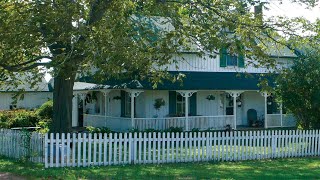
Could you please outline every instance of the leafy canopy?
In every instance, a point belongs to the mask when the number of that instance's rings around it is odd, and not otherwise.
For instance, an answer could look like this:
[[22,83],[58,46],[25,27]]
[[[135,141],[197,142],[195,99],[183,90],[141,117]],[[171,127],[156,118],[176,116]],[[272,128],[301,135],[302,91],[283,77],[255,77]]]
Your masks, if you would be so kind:
[[284,71],[277,80],[278,85],[276,89],[277,93],[280,95],[284,106],[294,114],[302,128],[320,128],[320,63],[320,58],[319,54],[309,53],[294,61],[293,67]]
[[[209,54],[210,58],[214,57],[222,47],[227,47],[231,53],[243,54],[249,59],[256,59],[258,64],[269,67],[275,67],[275,60],[269,57],[267,51],[271,44],[276,47],[283,46],[288,46],[287,41],[291,37],[290,49],[294,49],[301,42],[311,42],[315,44],[312,38],[319,36],[319,23],[312,24],[302,18],[291,19],[285,18],[271,18],[262,20],[261,14],[254,15],[250,10],[252,6],[261,4],[259,0],[154,0],[147,1],[141,0],[3,0],[0,3],[0,85],[10,82],[17,82],[18,77],[24,76],[26,71],[31,76],[25,80],[34,84],[42,78],[44,71],[49,71],[55,79],[53,98],[53,126],[56,131],[69,131],[71,126],[72,97],[72,88],[77,75],[83,76],[93,74],[97,80],[101,81],[111,77],[119,78],[126,76],[133,78],[147,78],[155,84],[161,82],[164,77],[168,77],[166,70],[167,63],[177,63],[176,56],[192,51],[200,55]],[[297,29],[306,32],[314,32],[302,38],[296,34]],[[311,6],[315,6],[315,0],[299,0],[299,2]]]

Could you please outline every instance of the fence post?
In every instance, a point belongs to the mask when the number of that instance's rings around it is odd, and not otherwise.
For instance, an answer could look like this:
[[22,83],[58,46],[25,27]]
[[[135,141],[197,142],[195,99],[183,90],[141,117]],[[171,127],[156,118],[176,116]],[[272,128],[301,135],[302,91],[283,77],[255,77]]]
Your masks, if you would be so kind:
[[44,143],[44,157],[45,155],[44,159],[45,163],[45,168],[48,168],[48,133],[45,134]]
[[272,149],[271,158],[275,158],[276,152],[276,139],[275,135],[276,131],[272,130],[271,133],[271,141],[272,141],[271,145]]

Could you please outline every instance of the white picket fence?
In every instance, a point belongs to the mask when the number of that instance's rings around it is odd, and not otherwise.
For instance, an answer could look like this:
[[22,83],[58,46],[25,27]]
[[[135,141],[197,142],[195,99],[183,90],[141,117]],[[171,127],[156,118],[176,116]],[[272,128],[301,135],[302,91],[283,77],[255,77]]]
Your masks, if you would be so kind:
[[20,159],[25,158],[30,161],[34,162],[43,163],[43,155],[44,143],[44,136],[38,133],[32,133],[23,131],[4,129],[0,129],[0,155],[3,156],[7,156],[5,157]]
[[183,162],[210,161],[234,161],[260,159],[315,156],[320,156],[319,130],[265,130],[263,131],[245,131],[223,132],[201,132],[195,133],[191,132],[175,133],[133,133],[101,134],[87,134],[83,133],[73,134],[46,134],[45,139],[44,162],[46,167],[57,167],[74,166],[72,167],[101,166],[124,164],[168,163]]

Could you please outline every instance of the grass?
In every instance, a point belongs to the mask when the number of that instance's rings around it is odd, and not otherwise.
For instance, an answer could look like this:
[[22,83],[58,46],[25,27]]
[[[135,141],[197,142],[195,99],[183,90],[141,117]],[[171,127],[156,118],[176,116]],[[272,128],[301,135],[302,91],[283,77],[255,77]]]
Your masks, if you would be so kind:
[[44,166],[40,164],[23,163],[5,158],[0,158],[0,172],[7,172],[30,179],[259,179],[318,179],[320,176],[320,158],[302,158],[280,159],[272,160],[250,161],[234,162],[204,163],[179,163],[175,164],[145,165],[137,165],[117,166],[101,167],[79,168],[56,168],[44,169]]

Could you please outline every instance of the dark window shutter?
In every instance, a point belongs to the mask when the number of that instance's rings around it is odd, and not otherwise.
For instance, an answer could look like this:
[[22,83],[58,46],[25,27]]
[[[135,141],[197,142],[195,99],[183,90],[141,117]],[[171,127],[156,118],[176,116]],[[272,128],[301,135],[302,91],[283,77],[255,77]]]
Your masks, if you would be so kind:
[[169,115],[175,115],[176,113],[176,92],[174,91],[169,91]]
[[122,90],[121,91],[121,117],[125,117],[125,98],[126,92]]
[[190,115],[193,116],[197,115],[197,93],[194,93],[190,98]]
[[222,48],[220,51],[220,67],[226,67],[227,65],[227,60],[226,62],[227,54],[227,49],[226,48]]
[[244,55],[240,54],[238,58],[238,67],[243,68],[245,67],[244,59]]

